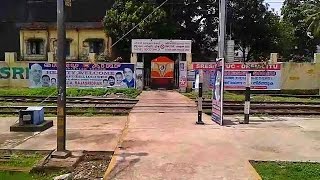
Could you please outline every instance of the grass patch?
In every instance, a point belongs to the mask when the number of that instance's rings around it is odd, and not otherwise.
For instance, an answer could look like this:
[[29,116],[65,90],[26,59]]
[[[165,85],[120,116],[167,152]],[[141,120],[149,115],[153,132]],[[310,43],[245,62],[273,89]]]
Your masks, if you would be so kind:
[[[131,88],[121,89],[117,89],[109,88],[111,89],[99,88],[67,88],[67,96],[72,97],[93,96],[102,96],[108,94],[113,94],[120,93],[124,95],[125,97],[130,98],[136,98],[141,92],[141,91]],[[51,95],[53,96],[57,96],[57,89],[55,88],[1,88],[0,91],[0,95],[3,96],[16,96],[14,95],[21,96],[47,96]]]
[[34,174],[23,172],[14,172],[4,171],[0,171],[0,179],[7,180],[51,180],[56,176],[61,175],[66,173],[64,172],[54,172],[50,173]]
[[43,155],[36,153],[29,154],[19,153],[14,153],[10,155],[10,159],[9,159],[6,161],[0,161],[0,166],[11,167],[31,167],[33,166],[44,157]]
[[253,166],[262,178],[264,180],[318,180],[320,176],[320,163],[297,162],[296,162],[253,162],[252,164]]
[[[37,102],[8,102],[10,101],[2,102],[0,100],[0,106],[37,106],[41,103]],[[57,104],[55,103],[49,103],[45,102],[40,104],[42,105],[40,106],[54,106]]]
[[[252,101],[272,102],[320,102],[320,99],[312,98],[305,98],[287,97],[280,97],[261,95],[251,95],[252,97]],[[224,96],[225,101],[243,101],[245,100],[245,96],[242,94],[238,94],[227,92],[226,93],[225,91]],[[198,97],[198,93],[192,92],[188,93],[181,93],[184,95],[192,99],[196,99]],[[212,91],[208,91],[203,93],[203,97],[206,99],[211,99],[212,95]]]

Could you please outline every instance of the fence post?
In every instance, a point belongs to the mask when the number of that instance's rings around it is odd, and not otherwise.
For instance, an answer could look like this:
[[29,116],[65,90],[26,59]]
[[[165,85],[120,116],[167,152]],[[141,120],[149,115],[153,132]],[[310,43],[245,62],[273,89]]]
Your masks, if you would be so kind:
[[203,70],[199,70],[199,88],[198,92],[199,90],[198,101],[198,118],[196,124],[200,125],[204,125],[204,122],[202,120],[202,104],[203,98],[202,100],[203,91],[202,93],[203,89]]
[[246,84],[245,97],[244,114],[244,124],[249,124],[250,110],[250,103],[251,87],[251,81],[252,71],[248,71],[246,74]]

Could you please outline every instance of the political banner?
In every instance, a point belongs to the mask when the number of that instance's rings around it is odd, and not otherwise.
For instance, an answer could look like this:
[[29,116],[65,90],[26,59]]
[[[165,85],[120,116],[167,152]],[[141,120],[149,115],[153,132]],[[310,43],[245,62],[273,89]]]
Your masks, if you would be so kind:
[[[124,63],[100,63],[96,64],[84,63],[66,63],[66,87],[89,88],[135,88],[135,73],[134,64]],[[28,86],[32,88],[45,87],[53,87],[57,86],[57,63],[29,63],[29,79],[30,85]]]
[[281,86],[281,64],[268,64],[270,65],[255,63],[249,63],[245,64],[241,63],[236,63],[232,64],[226,64],[226,69],[224,83],[225,81],[225,89],[228,90],[244,90],[246,85],[246,72],[248,71],[252,71],[251,84],[251,89],[254,90],[280,90]]
[[223,100],[224,84],[224,80],[223,82],[224,76],[224,59],[219,59],[221,60],[217,62],[217,65],[214,71],[213,70],[214,74],[212,77],[213,84],[212,95],[212,120],[220,125],[223,125]]
[[[231,63],[229,64],[225,64],[224,85],[226,90],[245,90],[246,72],[249,71],[253,71],[251,82],[252,82],[251,89],[254,90],[279,90],[281,86],[281,64],[268,64],[270,65],[259,63]],[[214,76],[214,71],[215,73],[216,66],[215,62],[205,63],[207,62],[202,62],[198,63],[193,63],[193,69],[196,70],[202,69],[204,73],[204,80],[205,78],[204,86],[204,90],[211,89],[213,87],[212,76]]]

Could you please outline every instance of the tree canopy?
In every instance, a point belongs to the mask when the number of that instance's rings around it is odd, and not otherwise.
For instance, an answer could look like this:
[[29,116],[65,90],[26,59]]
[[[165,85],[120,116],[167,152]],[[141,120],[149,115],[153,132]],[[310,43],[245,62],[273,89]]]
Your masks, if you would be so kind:
[[[106,33],[112,37],[114,42],[118,41],[123,35],[127,34],[116,46],[121,54],[130,54],[130,49],[131,39],[138,38],[192,39],[193,53],[194,59],[206,60],[211,59],[215,53],[215,48],[217,44],[219,19],[218,0],[169,0],[160,9],[154,10],[165,0],[116,0],[112,8],[107,11],[103,22],[104,24]],[[227,37],[235,40],[237,46],[246,54],[245,60],[257,60],[261,56],[267,57],[272,52],[278,52],[285,57],[289,57],[293,54],[311,54],[315,50],[317,42],[316,38],[313,39],[308,36],[307,31],[312,29],[314,34],[319,31],[319,26],[315,26],[319,21],[319,10],[314,8],[308,12],[308,17],[302,4],[312,0],[299,1],[301,0],[285,0],[282,10],[282,18],[270,10],[263,0],[229,0],[227,14]],[[138,24],[139,24],[132,32],[126,34]],[[145,21],[142,20],[152,13]]]
[[312,36],[308,35],[309,30],[308,29],[308,25],[305,21],[308,15],[304,12],[305,8],[304,4],[305,4],[312,1],[310,0],[285,0],[283,6],[282,10],[283,22],[292,28],[293,39],[291,45],[293,47],[291,51],[291,59],[295,59],[297,61],[304,61],[313,57],[313,53],[316,49],[316,45],[319,43],[319,39],[311,37]]
[[[230,0],[228,6],[228,32],[230,36],[234,39],[245,56],[246,52],[248,55],[244,58],[246,61],[251,59],[256,60],[260,56],[268,54],[276,48],[279,41],[279,34],[278,27],[280,18],[277,15],[270,11],[268,11],[268,8],[263,4],[263,0]],[[248,52],[245,51],[248,50]]]
[[[166,12],[161,9],[155,10],[156,6],[149,3],[137,0],[116,0],[112,8],[107,11],[103,21],[106,33],[113,39],[113,42],[120,40],[116,47],[125,53],[130,51],[130,47],[131,39],[138,38],[157,38],[161,37],[161,33],[167,33],[164,29],[168,29],[166,26],[166,19],[167,15]],[[120,39],[127,33],[132,30],[132,32],[130,33],[121,40]],[[149,15],[151,14],[145,21],[141,21]],[[137,25],[136,29],[134,27]]]
[[310,1],[305,4],[305,8],[304,12],[307,15],[305,19],[308,25],[308,30],[312,32],[314,36],[319,37],[320,37],[320,1]]

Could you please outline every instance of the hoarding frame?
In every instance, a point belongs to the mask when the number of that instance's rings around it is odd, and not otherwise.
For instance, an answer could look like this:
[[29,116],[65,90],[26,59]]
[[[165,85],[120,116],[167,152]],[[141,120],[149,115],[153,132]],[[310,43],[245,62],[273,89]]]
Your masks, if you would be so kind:
[[[217,62],[217,67],[215,71],[215,84],[213,89],[212,90],[212,117],[211,115],[212,120],[222,126],[223,126],[223,110],[224,90],[224,72],[225,68],[224,64],[224,58],[218,58],[216,64]],[[217,80],[217,74],[220,70],[221,76],[218,83],[220,84],[219,87],[219,94],[220,98],[218,101],[216,98],[216,94],[217,90],[216,86]],[[218,105],[220,106],[219,109],[215,109],[216,106],[214,105]],[[215,110],[219,110],[219,111],[218,115]]]

